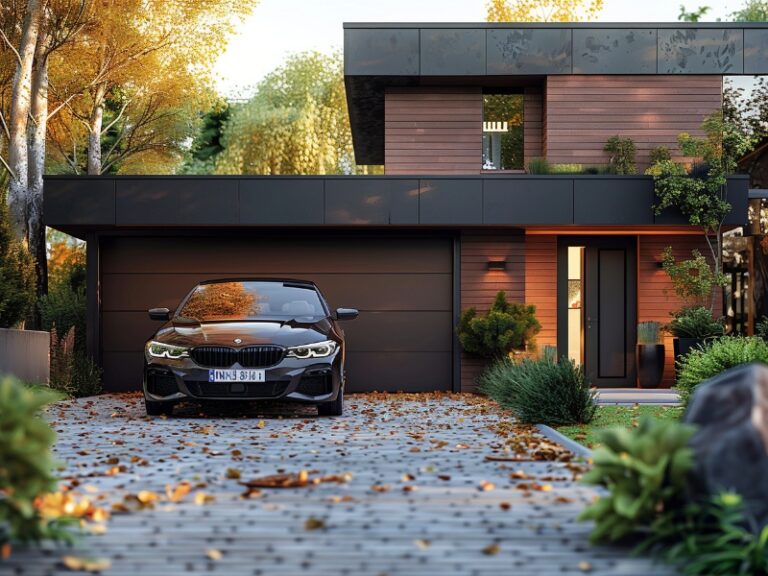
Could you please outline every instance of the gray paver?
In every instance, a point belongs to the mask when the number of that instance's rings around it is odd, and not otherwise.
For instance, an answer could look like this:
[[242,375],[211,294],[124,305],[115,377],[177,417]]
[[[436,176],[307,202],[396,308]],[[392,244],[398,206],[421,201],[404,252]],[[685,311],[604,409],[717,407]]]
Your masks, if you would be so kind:
[[[57,455],[67,463],[64,482],[79,481],[74,491],[108,505],[143,489],[159,493],[183,480],[207,485],[200,489],[216,498],[209,504],[195,505],[192,494],[180,503],[159,502],[154,509],[112,515],[105,534],[82,536],[72,548],[53,545],[16,549],[8,562],[0,563],[0,574],[42,576],[71,574],[59,561],[64,554],[110,558],[110,576],[214,574],[241,575],[397,575],[582,574],[580,562],[589,562],[591,575],[661,575],[673,572],[619,547],[590,547],[587,541],[590,525],[575,522],[575,517],[596,492],[573,481],[572,472],[563,461],[488,461],[485,456],[502,454],[515,437],[500,435],[493,426],[508,419],[474,397],[454,395],[365,395],[350,397],[344,418],[316,418],[312,409],[285,405],[260,405],[201,414],[194,406],[169,419],[146,419],[137,395],[106,395],[99,398],[62,402],[49,412],[58,434]],[[314,475],[351,473],[351,481],[292,489],[265,489],[259,498],[242,500],[243,487],[225,475],[228,468],[238,468],[244,480],[281,471],[309,470]],[[520,490],[519,483],[551,484],[552,491]],[[308,517],[320,518],[326,527],[315,530],[304,529]],[[223,558],[214,562],[205,556],[208,549],[220,550]],[[116,460],[126,469],[111,476],[105,475]],[[520,469],[533,479],[512,479],[509,474]],[[377,483],[392,487],[385,493],[371,490]],[[494,543],[500,547],[495,555],[482,552]],[[495,484],[493,490],[480,490],[483,481]],[[351,496],[352,502],[331,500]]]

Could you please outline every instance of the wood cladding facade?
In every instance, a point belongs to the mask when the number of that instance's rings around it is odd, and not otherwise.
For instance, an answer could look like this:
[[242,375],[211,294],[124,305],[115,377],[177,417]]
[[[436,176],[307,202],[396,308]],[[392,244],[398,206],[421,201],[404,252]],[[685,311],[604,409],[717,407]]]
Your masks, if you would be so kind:
[[536,316],[542,327],[536,339],[536,343],[539,348],[546,345],[557,346],[557,235],[525,235],[525,303],[536,305]]
[[616,135],[632,138],[637,148],[637,163],[640,173],[649,165],[649,151],[658,146],[667,146],[674,155],[677,145],[677,135],[683,132],[701,136],[700,124],[706,116],[720,109],[722,102],[722,78],[718,76],[662,75],[656,76],[592,76],[564,75],[547,77],[544,134],[546,158],[553,163],[575,163],[591,166],[606,165],[610,156],[602,148],[609,137]]
[[479,174],[482,167],[482,127],[483,111],[482,92],[480,88],[442,88],[410,89],[389,89],[385,95],[385,173],[394,175],[401,174]]
[[[487,312],[499,291],[504,291],[511,302],[523,302],[525,298],[525,237],[519,234],[484,232],[470,232],[461,234],[460,267],[460,290],[461,312],[473,306],[480,312]],[[461,391],[474,391],[476,380],[487,364],[486,360],[462,354],[461,363]],[[490,260],[504,260],[508,263],[505,271],[489,271],[486,266]]]

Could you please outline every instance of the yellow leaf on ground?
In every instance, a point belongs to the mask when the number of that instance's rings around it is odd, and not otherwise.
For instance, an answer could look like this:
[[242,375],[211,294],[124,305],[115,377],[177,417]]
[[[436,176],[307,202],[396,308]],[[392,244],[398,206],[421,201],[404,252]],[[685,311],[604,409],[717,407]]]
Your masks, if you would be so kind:
[[214,549],[208,549],[206,552],[206,556],[210,559],[216,561],[221,560],[223,556],[223,554],[220,550]]
[[111,560],[104,558],[82,558],[74,556],[64,556],[61,561],[67,569],[74,571],[82,571],[96,573],[108,570],[111,566]]
[[499,553],[500,551],[500,547],[498,544],[494,543],[487,546],[482,550],[483,554],[488,555],[495,555]]
[[313,517],[309,517],[305,522],[304,526],[306,530],[315,530],[325,528],[325,522],[319,518]]

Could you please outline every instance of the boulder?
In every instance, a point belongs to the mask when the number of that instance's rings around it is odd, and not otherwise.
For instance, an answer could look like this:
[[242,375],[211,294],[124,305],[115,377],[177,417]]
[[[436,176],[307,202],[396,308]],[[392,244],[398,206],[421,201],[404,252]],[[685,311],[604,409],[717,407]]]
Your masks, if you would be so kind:
[[768,524],[768,491],[765,486],[768,481],[768,366],[760,363],[750,363],[727,370],[697,386],[684,417],[685,422],[696,425],[698,429],[690,443],[695,452],[695,464],[691,474],[691,487],[694,498],[710,496],[723,491],[736,492],[743,497],[747,522],[755,529]]

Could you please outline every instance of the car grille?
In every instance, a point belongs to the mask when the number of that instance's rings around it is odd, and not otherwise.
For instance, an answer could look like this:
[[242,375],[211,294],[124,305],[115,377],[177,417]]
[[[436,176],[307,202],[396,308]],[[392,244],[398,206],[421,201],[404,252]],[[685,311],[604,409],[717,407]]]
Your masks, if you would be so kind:
[[252,346],[240,349],[228,347],[207,346],[193,348],[190,352],[192,359],[199,365],[207,367],[227,368],[237,363],[244,367],[251,368],[258,368],[271,366],[280,362],[284,357],[285,349],[278,346]]
[[188,390],[193,396],[201,398],[239,398],[258,399],[275,398],[283,395],[289,384],[288,382],[273,382],[259,383],[251,382],[229,383],[215,383],[199,381],[188,381],[186,384]]

